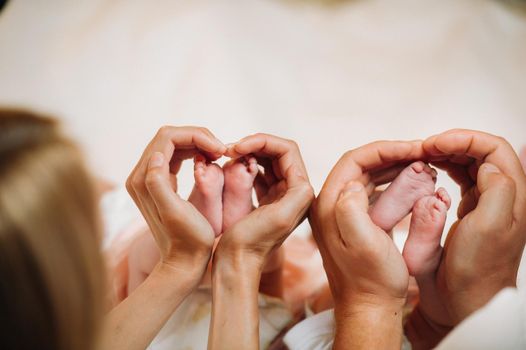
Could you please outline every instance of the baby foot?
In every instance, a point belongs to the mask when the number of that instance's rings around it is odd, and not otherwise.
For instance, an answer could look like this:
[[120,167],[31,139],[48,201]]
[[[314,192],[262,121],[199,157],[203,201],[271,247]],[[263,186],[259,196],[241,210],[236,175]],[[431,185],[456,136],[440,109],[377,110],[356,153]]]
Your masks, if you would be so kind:
[[413,209],[409,234],[403,250],[403,256],[410,274],[416,277],[427,275],[436,271],[441,255],[442,249],[440,242],[446,219],[447,211],[451,205],[451,200],[447,192],[444,188],[439,188],[434,196],[426,196],[417,201]]
[[380,196],[370,210],[370,215],[373,222],[387,232],[393,229],[394,226],[410,213],[415,203],[422,197],[432,195],[435,189],[435,183],[437,174],[436,171],[423,162],[418,161],[405,168]]
[[194,172],[195,184],[191,193],[188,199],[210,223],[217,237],[222,231],[222,211],[223,213],[222,197],[224,182],[223,170],[216,164],[210,163],[201,155],[197,155],[194,159]]
[[257,160],[251,157],[228,161],[223,167],[224,177],[223,206],[223,231],[230,227],[253,210],[252,193],[254,179],[258,173]]

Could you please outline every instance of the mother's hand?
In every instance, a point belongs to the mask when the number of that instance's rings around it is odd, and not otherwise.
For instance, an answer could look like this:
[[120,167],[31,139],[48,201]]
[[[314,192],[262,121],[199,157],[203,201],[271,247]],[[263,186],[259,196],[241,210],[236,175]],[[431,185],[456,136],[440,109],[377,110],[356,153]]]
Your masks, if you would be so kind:
[[106,318],[104,336],[100,348],[133,350],[146,349],[168,319],[187,296],[199,283],[210,259],[214,238],[214,233],[208,221],[189,203],[181,199],[177,194],[177,183],[176,176],[183,160],[191,157],[198,152],[204,153],[211,159],[217,159],[226,152],[226,147],[206,129],[191,127],[162,127],[147,147],[138,163],[128,178],[126,185],[129,192],[148,224],[160,250],[161,260],[142,284],[110,312]]
[[192,157],[199,152],[207,156],[211,160],[216,160],[225,153],[226,148],[211,132],[204,128],[192,127],[162,127],[146,148],[141,158],[129,177],[126,184],[128,191],[146,220],[156,241],[160,251],[162,265],[194,274],[196,278],[195,283],[199,283],[210,258],[214,239],[214,232],[208,221],[191,203],[182,199],[177,193],[177,174],[183,161]]
[[310,218],[313,231],[321,253],[335,302],[336,332],[334,348],[399,348],[402,334],[402,308],[405,302],[408,284],[408,272],[403,259],[390,237],[372,222],[368,214],[369,197],[377,186],[392,181],[402,169],[404,164],[423,157],[422,142],[385,142],[373,143],[348,152],[340,159],[331,172],[318,198],[312,208]]
[[[425,151],[434,165],[446,171],[460,185],[462,198],[458,211],[458,219],[450,229],[436,278],[436,290],[444,307],[441,311],[426,308],[427,300],[423,299],[413,314],[407,327],[408,335],[418,347],[425,348],[435,345],[447,332],[451,328],[488,302],[498,291],[509,286],[515,286],[518,268],[526,239],[526,177],[516,154],[508,142],[499,137],[481,132],[466,130],[452,130],[426,139],[423,145]],[[434,338],[435,343],[429,343],[424,340]]]
[[252,154],[264,168],[264,173],[259,175],[255,184],[260,202],[260,206],[224,232],[215,250],[213,264],[213,302],[212,321],[209,338],[209,349],[257,349],[259,344],[259,328],[258,291],[261,273],[266,259],[273,253],[304,218],[314,196],[298,146],[294,142],[266,134],[257,134],[245,138],[229,148],[226,155],[235,158]]

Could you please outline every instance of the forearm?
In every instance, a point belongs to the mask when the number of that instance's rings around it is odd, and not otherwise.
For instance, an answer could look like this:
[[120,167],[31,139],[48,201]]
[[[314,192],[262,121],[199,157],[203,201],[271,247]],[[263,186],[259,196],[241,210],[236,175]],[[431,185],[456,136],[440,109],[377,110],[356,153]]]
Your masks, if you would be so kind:
[[106,317],[101,349],[117,350],[144,350],[151,342],[168,319],[182,302],[192,291],[201,278],[195,274],[158,264],[146,280],[130,295],[110,312]]
[[403,335],[402,322],[402,306],[397,304],[393,306],[387,305],[381,307],[368,305],[364,306],[351,305],[348,307],[340,307],[337,305],[335,309],[336,331],[333,349],[393,349],[400,350]]
[[435,325],[431,322],[422,314],[418,304],[409,317],[404,327],[405,333],[414,350],[419,350],[432,349],[446,336],[451,329],[451,327],[443,327]]
[[259,322],[258,291],[261,273],[261,261],[230,253],[228,256],[218,256],[214,257],[212,284],[213,293],[212,308],[212,317],[210,328],[208,349],[259,349]]

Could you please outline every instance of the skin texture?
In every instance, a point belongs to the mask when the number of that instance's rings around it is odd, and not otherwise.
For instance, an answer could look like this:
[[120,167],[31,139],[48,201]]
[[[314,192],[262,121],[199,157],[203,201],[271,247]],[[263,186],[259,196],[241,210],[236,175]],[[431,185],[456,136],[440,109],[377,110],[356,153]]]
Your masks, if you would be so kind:
[[214,253],[212,283],[213,296],[212,317],[208,345],[209,349],[259,349],[259,318],[257,297],[260,277],[265,262],[304,218],[314,196],[298,147],[294,142],[265,134],[257,134],[245,138],[228,148],[226,154],[234,159],[252,154],[264,168],[264,173],[257,176],[255,186],[260,206],[224,232]]
[[[423,142],[376,142],[346,153],[334,167],[311,211],[310,219],[322,256],[335,302],[336,330],[334,348],[399,348],[402,327],[399,315],[407,289],[408,272],[402,258],[385,232],[373,223],[367,213],[368,196],[373,194],[375,187],[395,178],[402,165],[418,159],[427,161],[444,170],[460,185],[462,197],[458,212],[458,220],[451,229],[440,259],[436,276],[430,280],[436,293],[433,300],[425,294],[406,325],[406,332],[415,349],[432,348],[449,330],[486,303],[502,288],[515,285],[517,271],[526,238],[526,177],[516,154],[504,139],[485,133],[467,130],[452,130],[429,138]],[[440,303],[438,308],[427,307],[434,302]]]
[[[449,231],[436,276],[432,281],[436,295],[433,299],[423,295],[419,304],[411,316],[406,326],[406,332],[415,349],[426,349],[432,347],[444,337],[449,330],[485,304],[503,288],[515,286],[518,267],[526,238],[526,178],[517,155],[507,141],[499,137],[482,132],[467,130],[452,130],[430,137],[422,145],[434,165],[445,170],[460,186],[462,198],[458,211],[458,219]],[[439,302],[440,307],[432,308],[433,302]]]
[[424,276],[434,275],[438,266],[441,257],[442,249],[440,242],[446,220],[447,212],[451,205],[451,200],[447,192],[444,188],[439,188],[436,193],[430,196],[426,196],[419,199],[414,206],[412,214],[408,237],[403,250],[403,256],[411,276],[417,277],[417,281]]
[[106,318],[104,334],[101,349],[145,349],[169,317],[189,293],[193,291],[200,281],[210,259],[215,235],[212,226],[192,204],[180,198],[177,192],[177,175],[183,160],[190,159],[198,153],[205,153],[208,159],[217,159],[226,152],[226,147],[206,129],[191,127],[162,127],[146,148],[141,158],[127,180],[127,189],[149,225],[158,247],[161,256],[160,260],[146,280],[126,299],[112,310]]
[[394,180],[406,166],[394,166],[398,163],[406,163],[423,158],[423,150],[419,141],[413,142],[378,142],[367,145],[346,153],[333,168],[310,212],[310,222],[322,256],[335,304],[336,331],[334,345],[334,349],[364,348],[400,349],[402,334],[402,310],[407,292],[409,275],[403,258],[386,232],[373,223],[368,213],[369,196],[373,194],[376,187]]
[[400,173],[393,182],[380,196],[369,211],[372,221],[378,226],[387,232],[391,231],[400,221],[410,213],[418,199],[423,197],[432,195],[435,191],[436,171],[424,163],[420,161],[411,164]]
[[[223,174],[223,170],[218,165],[208,162],[202,155],[198,154],[194,159],[194,174],[195,184],[188,200],[208,221],[214,230],[216,237],[222,232],[222,225],[223,205],[222,200],[224,179]],[[132,293],[149,275],[154,269],[160,259],[160,254],[154,237],[149,233],[138,238],[131,247],[128,260],[129,271],[128,290],[128,295]]]

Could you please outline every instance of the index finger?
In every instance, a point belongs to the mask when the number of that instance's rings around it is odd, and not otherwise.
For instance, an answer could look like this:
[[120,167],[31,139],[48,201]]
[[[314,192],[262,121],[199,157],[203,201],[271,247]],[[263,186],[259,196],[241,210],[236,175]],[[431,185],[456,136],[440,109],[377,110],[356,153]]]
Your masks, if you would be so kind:
[[[324,185],[323,190],[326,194],[330,194],[330,199],[335,202],[344,186],[350,181],[361,180],[361,182],[365,182],[367,178],[362,176],[369,171],[388,168],[398,163],[411,161],[424,158],[424,154],[421,141],[416,141],[379,141],[371,143],[350,151],[344,154],[333,168]],[[365,187],[368,183],[363,183]]]
[[449,156],[460,156],[464,155],[484,162],[488,162],[494,164],[506,174],[517,179],[524,179],[524,172],[517,156],[511,145],[504,138],[480,131],[461,129],[453,129],[437,135],[432,136],[424,141],[423,145],[424,151],[432,157]]
[[[232,157],[239,157],[253,154],[258,157],[269,158],[277,161],[279,168],[279,172],[274,172],[278,175],[283,175],[289,187],[295,186],[296,181],[308,181],[308,175],[297,144],[293,141],[271,135],[261,133],[246,137],[228,148],[226,155]],[[290,171],[292,167],[295,171]]]
[[207,155],[212,161],[222,156],[226,150],[226,146],[213,135],[210,131],[205,128],[188,126],[179,127],[169,126],[162,126],[146,148],[134,171],[140,168],[143,174],[146,170],[147,164],[150,157],[154,152],[159,152],[163,154],[165,159],[181,161],[181,158],[174,159],[174,152],[179,150],[186,155],[190,155],[196,152],[201,152]]
[[421,145],[421,141],[379,141],[371,143],[345,153],[333,168],[328,176],[312,211],[311,210],[312,220],[318,227],[319,232],[324,232],[324,235],[319,237],[318,241],[329,240],[333,239],[338,232],[334,210],[340,194],[346,185],[351,181],[360,181],[363,185],[367,187],[371,178],[370,172],[391,167],[399,163],[403,163],[424,158],[424,153]]

